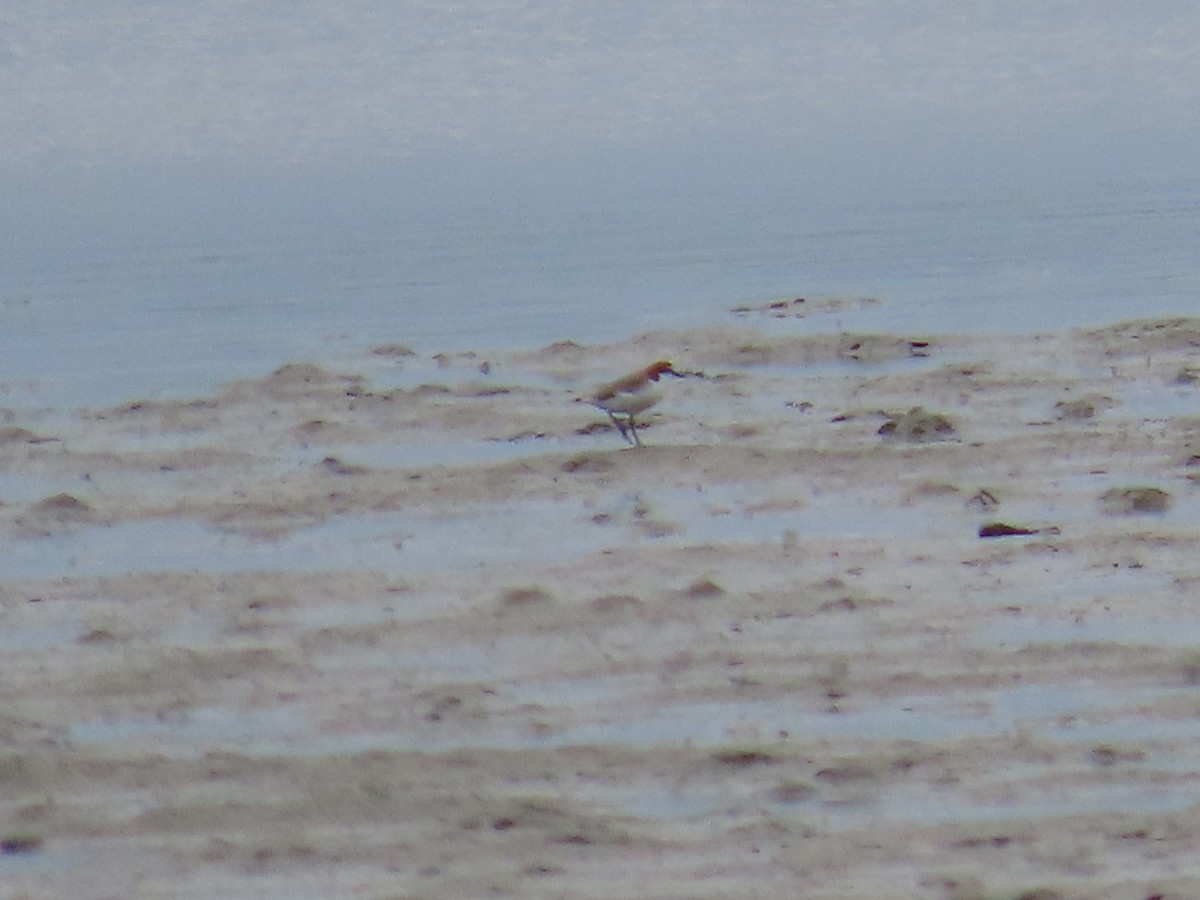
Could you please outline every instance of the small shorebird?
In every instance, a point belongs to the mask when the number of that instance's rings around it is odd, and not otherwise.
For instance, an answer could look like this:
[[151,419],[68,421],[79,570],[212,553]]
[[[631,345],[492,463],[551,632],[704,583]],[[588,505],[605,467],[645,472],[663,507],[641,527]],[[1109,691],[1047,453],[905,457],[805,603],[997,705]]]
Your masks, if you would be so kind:
[[[606,412],[624,439],[634,446],[641,446],[636,427],[634,417],[649,409],[661,400],[661,392],[656,388],[660,377],[667,374],[680,378],[684,377],[683,373],[677,372],[669,361],[660,360],[643,369],[601,387],[588,399],[591,404]],[[624,423],[617,417],[624,416]]]

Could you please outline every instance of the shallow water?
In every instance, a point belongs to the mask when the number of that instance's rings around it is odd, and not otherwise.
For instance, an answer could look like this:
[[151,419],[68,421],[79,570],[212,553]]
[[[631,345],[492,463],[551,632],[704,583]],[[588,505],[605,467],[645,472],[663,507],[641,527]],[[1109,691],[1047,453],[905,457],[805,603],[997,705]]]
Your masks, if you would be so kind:
[[[294,228],[278,241],[228,247],[221,237],[180,224],[182,245],[146,243],[143,237],[101,248],[83,242],[6,267],[0,290],[21,300],[5,306],[0,384],[14,408],[78,406],[160,396],[187,397],[290,360],[352,356],[380,343],[408,343],[424,357],[442,350],[541,346],[565,337],[590,342],[680,323],[710,324],[732,320],[731,307],[782,297],[831,294],[877,296],[880,307],[810,316],[797,325],[807,331],[998,331],[1022,333],[1143,316],[1187,313],[1200,295],[1200,274],[1192,250],[1199,241],[1198,184],[1184,179],[1161,184],[1082,181],[1050,192],[970,193],[955,201],[894,197],[793,207],[785,193],[736,204],[718,219],[708,213],[727,204],[728,185],[708,184],[664,196],[655,208],[617,192],[564,233],[540,210],[481,205],[458,219],[434,206],[411,211],[414,225],[364,223],[330,234]],[[437,234],[438,252],[428,253],[426,232]]]
[[[182,519],[153,520],[80,528],[46,537],[28,539],[15,546],[7,565],[11,577],[42,577],[60,572],[82,577],[122,573],[199,569],[207,572],[371,570],[385,572],[410,572],[479,566],[488,563],[561,559],[598,549],[605,541],[600,532],[575,527],[576,517],[554,505],[537,508],[444,516],[434,520],[402,513],[361,518],[339,518],[305,527],[302,517],[293,532],[277,538],[259,538],[218,530],[200,522]],[[544,540],[553,533],[555,542]]]
[[[1191,630],[1190,620],[1183,618],[1147,618],[1128,613],[1115,612],[1107,615],[1090,615],[1066,620],[1044,619],[1035,615],[991,623],[977,633],[982,645],[1009,647],[1088,643],[1109,643],[1158,647],[1200,648],[1200,640]],[[1145,579],[1124,589],[1110,583],[1107,577],[1102,583],[1098,581],[1093,589],[1102,588],[1106,594],[1136,598],[1138,589],[1146,589]]]
[[[510,701],[539,703],[546,716],[568,716],[547,732],[516,722],[506,726],[503,717],[469,726],[423,725],[410,731],[391,728],[355,729],[349,733],[317,727],[302,710],[284,706],[262,709],[194,708],[176,715],[80,721],[70,729],[70,740],[90,745],[148,748],[184,759],[219,751],[257,756],[359,753],[371,750],[415,750],[443,752],[471,747],[505,749],[590,746],[647,747],[769,745],[780,739],[926,743],[1019,735],[1083,746],[1172,746],[1169,755],[1141,757],[1184,772],[1198,760],[1179,757],[1179,747],[1200,740],[1200,723],[1171,716],[1155,717],[1154,705],[1197,697],[1195,686],[1134,686],[1115,693],[1106,685],[1069,684],[1023,685],[992,691],[967,691],[954,695],[907,695],[878,702],[866,700],[835,711],[815,711],[792,699],[675,702],[650,714],[637,712],[643,678],[568,682],[519,688]],[[425,664],[438,667],[439,677],[464,680],[497,676],[484,658],[458,666],[444,654],[431,655]],[[1097,809],[1112,801],[1094,796]]]
[[424,469],[434,466],[450,466],[506,462],[539,454],[560,453],[585,446],[582,441],[566,439],[539,439],[526,438],[513,440],[453,441],[449,440],[357,442],[341,444],[314,441],[310,446],[292,451],[280,459],[280,465],[298,468],[322,465],[326,459],[333,457],[337,464],[378,468]]
[[[793,542],[812,537],[884,538],[925,534],[931,537],[965,535],[963,523],[916,507],[895,507],[880,499],[849,501],[835,494],[819,495],[779,510],[757,508],[752,498],[719,488],[706,490],[647,490],[592,508],[552,501],[476,511],[467,508],[434,516],[401,512],[339,517],[311,524],[301,515],[286,523],[289,530],[282,535],[257,537],[213,527],[200,521],[178,518],[74,526],[50,535],[12,541],[5,567],[10,578],[25,578],[67,574],[77,577],[192,569],[210,572],[363,570],[408,573],[499,564],[543,564],[566,561],[620,547],[633,532],[670,545]],[[501,444],[495,460],[513,457],[512,447]],[[371,459],[368,452],[345,455],[343,462]],[[101,479],[98,486],[119,487],[120,479]],[[472,452],[466,455],[473,464],[486,455]],[[32,498],[35,485],[20,486]]]

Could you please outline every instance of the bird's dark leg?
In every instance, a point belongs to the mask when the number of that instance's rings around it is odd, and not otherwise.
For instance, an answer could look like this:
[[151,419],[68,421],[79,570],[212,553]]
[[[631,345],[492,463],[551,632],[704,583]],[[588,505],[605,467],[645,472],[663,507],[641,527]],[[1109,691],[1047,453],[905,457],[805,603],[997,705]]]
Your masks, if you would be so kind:
[[611,411],[606,411],[614,425],[617,429],[624,440],[631,443],[630,437],[624,424],[621,423]]
[[629,429],[632,434],[634,446],[641,447],[640,439],[637,432],[635,423],[632,415],[629,415],[628,422]]

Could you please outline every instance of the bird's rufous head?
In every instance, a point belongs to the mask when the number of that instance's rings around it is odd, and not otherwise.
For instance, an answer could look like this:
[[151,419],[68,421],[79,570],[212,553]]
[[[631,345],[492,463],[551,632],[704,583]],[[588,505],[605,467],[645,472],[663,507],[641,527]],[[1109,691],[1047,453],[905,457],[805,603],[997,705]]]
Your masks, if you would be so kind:
[[660,360],[647,367],[646,372],[646,376],[651,380],[658,381],[660,377],[665,374],[669,374],[679,378],[684,376],[675,370],[671,362],[666,360]]

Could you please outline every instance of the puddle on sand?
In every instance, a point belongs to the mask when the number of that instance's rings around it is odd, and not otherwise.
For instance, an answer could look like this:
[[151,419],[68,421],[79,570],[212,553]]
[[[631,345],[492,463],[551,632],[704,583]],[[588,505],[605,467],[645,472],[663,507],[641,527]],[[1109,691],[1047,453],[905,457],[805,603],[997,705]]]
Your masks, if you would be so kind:
[[[13,653],[33,653],[87,642],[87,636],[93,629],[87,624],[88,618],[86,614],[81,615],[77,606],[64,610],[60,604],[53,604],[59,612],[50,614],[61,621],[28,625],[9,617],[0,629],[0,652]],[[155,633],[154,642],[160,646],[182,646],[194,649],[222,639],[218,616],[204,612],[194,611],[167,623]],[[140,620],[131,627],[141,630],[152,628]]]
[[1028,646],[1108,643],[1132,646],[1174,647],[1200,649],[1200,634],[1195,633],[1195,621],[1178,618],[1145,618],[1133,616],[1092,614],[1080,619],[1051,620],[1028,617],[1019,617],[993,623],[978,630],[977,637],[980,644],[990,647],[1023,647]]
[[303,713],[293,708],[276,707],[242,710],[209,707],[193,709],[160,719],[155,717],[116,718],[74,724],[69,731],[70,740],[83,744],[152,747],[175,758],[197,759],[208,752],[224,749],[254,750],[274,752],[284,747],[307,747],[310,743],[311,725]]
[[399,442],[352,443],[345,444],[312,442],[307,447],[296,449],[280,459],[281,464],[290,468],[318,467],[329,457],[348,467],[416,469],[427,469],[432,467],[503,463],[540,454],[564,453],[579,449],[580,440],[552,438],[531,439],[484,439],[465,441],[429,443]]
[[[67,872],[83,866],[88,860],[88,855],[80,851],[63,851],[61,841],[55,841],[32,852],[6,853],[0,856],[0,882],[11,880],[18,883],[20,879],[38,879]],[[39,896],[33,893],[26,895],[19,892],[13,896]]]
[[92,453],[118,455],[140,455],[175,454],[212,449],[214,445],[211,431],[159,431],[141,427],[130,427],[123,429],[117,427],[88,432],[77,429],[64,441],[64,446],[72,452],[79,454]]
[[1171,418],[1190,419],[1200,414],[1200,395],[1195,387],[1181,387],[1177,385],[1161,385],[1137,383],[1117,388],[1115,396],[1121,404],[1109,414],[1115,417],[1154,420],[1163,420]]
[[800,538],[811,536],[826,538],[839,537],[881,538],[932,534],[944,520],[915,508],[877,506],[867,502],[848,502],[844,499],[823,497],[798,509],[709,516],[690,521],[686,532],[690,539],[707,542],[738,541],[760,541],[781,538],[789,532]]
[[[1031,732],[1048,739],[1076,742],[1100,739],[1141,743],[1161,740],[1200,739],[1200,720],[1152,719],[1153,704],[1200,695],[1193,687],[1142,687],[1113,692],[1109,686],[1024,685],[997,691],[976,691],[950,698],[919,695],[890,698],[887,702],[832,711],[800,708],[794,698],[747,699],[661,704],[645,714],[626,715],[623,710],[653,707],[635,696],[645,690],[644,680],[635,678],[612,685],[609,680],[552,682],[522,691],[522,700],[545,706],[551,728],[534,731],[512,723],[505,713],[483,719],[451,734],[449,729],[429,728],[414,732],[388,731],[322,735],[299,708],[257,710],[203,709],[183,713],[176,719],[115,719],[74,725],[71,738],[86,743],[119,744],[146,742],[198,752],[233,746],[252,752],[316,753],[366,749],[448,750],[469,747],[668,746],[682,744],[717,747],[732,741],[773,741],[785,736],[797,740],[836,737],[876,741],[940,741]],[[461,667],[439,672],[431,683],[474,679],[482,673],[496,676],[489,666],[464,655]],[[554,724],[556,703],[575,721]],[[508,692],[500,685],[498,699]],[[387,662],[367,660],[368,666]]]
[[[1102,603],[1112,609],[1112,616],[1120,617],[1125,610],[1138,608],[1148,595],[1174,589],[1175,579],[1173,574],[1144,567],[1096,568],[1086,573],[1069,570],[1064,574],[1047,567],[1045,577],[1036,583],[1025,582],[997,590],[994,595],[983,598],[993,609],[1003,604],[1017,607],[1029,615],[1015,616],[981,627],[976,633],[977,638],[989,646],[1004,645],[1019,641],[1025,633],[1029,638],[1022,643],[1036,643],[1057,627],[1066,627],[1068,622],[1039,617],[1039,609],[1056,609],[1073,622],[1077,610],[1089,605]],[[1108,612],[1090,612],[1083,621],[1098,622],[1110,617]],[[1061,610],[1064,603],[1070,603],[1070,613]],[[1043,631],[1041,625],[1048,627],[1049,632]]]
[[790,698],[726,701],[706,701],[661,705],[646,715],[623,716],[622,709],[642,709],[655,705],[629,695],[629,691],[611,692],[604,703],[603,691],[590,690],[586,703],[564,702],[568,709],[592,708],[597,711],[591,720],[560,727],[537,744],[544,746],[599,745],[655,746],[677,744],[719,745],[731,741],[773,741],[785,735],[797,740],[838,737],[874,741],[906,740],[927,742],[1007,735],[1027,730],[1048,739],[1072,742],[1099,740],[1122,742],[1171,741],[1200,738],[1200,722],[1153,718],[1154,704],[1172,704],[1182,698],[1200,697],[1200,690],[1192,687],[1144,686],[1114,692],[1109,685],[1023,685],[997,691],[975,691],[951,697],[918,695],[890,698],[887,702],[858,706],[851,702],[838,712],[801,708]]
[[[1154,704],[1180,697],[1200,697],[1200,692],[1191,687],[1153,686],[1126,687],[1116,692],[1110,684],[1039,684],[1015,686],[984,694],[992,707],[985,718],[998,730],[1011,732],[1021,728],[1041,726],[1042,733],[1059,738],[1070,738],[1072,723],[1080,721],[1098,721],[1115,722],[1135,716],[1140,720]],[[1154,721],[1146,721],[1147,730],[1154,728]],[[1200,722],[1196,722],[1196,731],[1200,734]],[[1139,732],[1136,736],[1140,739],[1145,736]]]
[[770,504],[780,499],[774,496],[750,497],[741,486],[713,486],[698,490],[647,491],[635,498],[648,509],[653,517],[678,524],[680,535],[690,541],[708,543],[778,541],[788,534],[795,536],[884,538],[907,536],[973,536],[973,518],[937,515],[916,505],[898,505],[885,499],[846,495],[834,492],[797,496],[784,508],[771,508]]
[[79,485],[75,482],[67,482],[61,478],[42,477],[25,473],[0,472],[0,505],[21,505],[33,503],[62,492],[79,491]]
[[0,631],[0,652],[10,653],[23,652],[35,652],[65,645],[76,641],[83,632],[78,623],[55,625],[14,626],[7,623]]
[[625,815],[651,820],[683,820],[710,815],[715,812],[736,805],[737,799],[714,791],[674,788],[664,788],[654,783],[630,786],[614,783],[609,783],[594,788],[575,786],[573,792],[575,796],[594,807],[614,809]]
[[[573,503],[548,500],[531,501],[507,508],[434,515],[391,513],[339,518],[295,529],[277,538],[263,538],[219,530],[191,519],[159,519],[75,528],[54,535],[11,542],[6,567],[8,577],[91,576],[193,569],[207,572],[356,570],[401,573],[530,562],[554,562],[596,553],[628,540],[628,531],[612,532],[611,523],[637,524],[639,518],[628,509],[639,498],[626,498],[607,525],[596,524],[596,511]],[[786,535],[886,537],[962,530],[957,519],[936,516],[916,507],[891,507],[829,495],[818,497],[795,509],[746,513],[746,501],[709,492],[674,491],[647,495],[653,516],[675,529],[661,538],[668,541],[715,543],[782,539]]]
[[517,659],[497,646],[472,644],[448,648],[444,646],[398,650],[392,648],[378,649],[359,646],[351,656],[340,649],[328,655],[314,654],[312,659],[319,660],[320,670],[342,677],[359,671],[373,674],[385,669],[409,687],[450,683],[490,683],[494,679],[512,677],[527,668],[527,661]]
[[1186,810],[1194,805],[1194,797],[1174,784],[1159,787],[1143,784],[1089,784],[1082,790],[1073,785],[1064,786],[1062,794],[1044,790],[1044,769],[1025,766],[1006,768],[1004,780],[1017,784],[1027,779],[1038,786],[1026,792],[1038,794],[1038,799],[981,800],[978,796],[965,797],[951,784],[931,790],[928,782],[922,781],[911,784],[894,784],[856,800],[823,801],[819,798],[792,806],[807,819],[816,819],[824,829],[849,831],[885,821],[895,823],[910,822],[928,826],[1006,821],[1034,821],[1062,816],[1065,804],[1075,816],[1113,812],[1151,814]]
[[222,574],[249,571],[336,571],[355,570],[394,573],[467,568],[492,563],[560,560],[602,549],[611,539],[571,505],[546,501],[505,509],[431,517],[398,513],[333,519],[318,525],[296,529],[274,540],[215,530],[198,521],[181,519],[151,520],[75,529],[51,536],[11,542],[5,568],[8,577],[95,576],[161,571],[194,570]]

